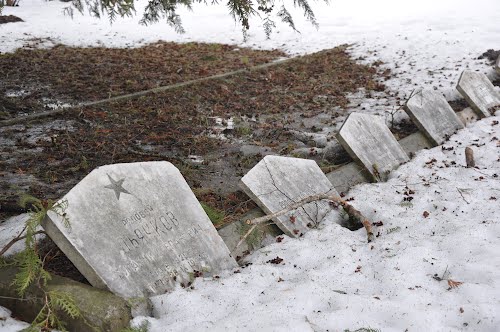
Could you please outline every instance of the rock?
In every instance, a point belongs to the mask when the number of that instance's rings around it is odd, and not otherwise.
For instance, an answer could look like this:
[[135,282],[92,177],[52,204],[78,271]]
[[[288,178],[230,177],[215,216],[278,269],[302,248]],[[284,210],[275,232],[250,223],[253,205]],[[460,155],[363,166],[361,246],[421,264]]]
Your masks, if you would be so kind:
[[219,234],[223,239],[234,257],[241,257],[262,247],[271,242],[275,242],[275,237],[284,233],[274,224],[269,225],[265,224],[259,225],[246,239],[240,246],[240,247],[236,249],[237,245],[243,236],[247,233],[251,226],[246,224],[246,221],[252,219],[263,216],[265,214],[259,209],[255,209],[246,213],[238,220],[218,230]]
[[[63,312],[58,312],[59,317],[66,323],[69,331],[76,332],[85,332],[92,331],[96,328],[102,331],[120,331],[129,326],[130,319],[132,318],[130,304],[125,300],[108,292],[94,288],[60,276],[52,275],[52,279],[47,282],[47,291],[54,291],[65,292],[71,295],[74,299],[82,314],[82,318],[76,319],[72,319]],[[29,322],[33,321],[43,304],[42,299],[44,295],[41,289],[34,286],[29,287],[27,291],[24,299],[20,300],[16,290],[11,286],[18,269],[11,266],[0,268],[0,305],[6,307],[12,311],[16,317]]]

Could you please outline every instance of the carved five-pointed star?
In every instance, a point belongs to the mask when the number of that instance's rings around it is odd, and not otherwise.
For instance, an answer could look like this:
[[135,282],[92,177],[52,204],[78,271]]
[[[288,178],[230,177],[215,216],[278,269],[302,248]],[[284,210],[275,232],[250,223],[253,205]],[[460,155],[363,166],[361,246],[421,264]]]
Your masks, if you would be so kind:
[[122,192],[127,194],[131,194],[126,190],[124,189],[122,185],[125,180],[125,178],[121,179],[117,181],[112,178],[108,173],[107,175],[111,183],[110,185],[105,186],[105,188],[113,190],[115,193],[117,200],[119,200],[120,196],[120,195]]

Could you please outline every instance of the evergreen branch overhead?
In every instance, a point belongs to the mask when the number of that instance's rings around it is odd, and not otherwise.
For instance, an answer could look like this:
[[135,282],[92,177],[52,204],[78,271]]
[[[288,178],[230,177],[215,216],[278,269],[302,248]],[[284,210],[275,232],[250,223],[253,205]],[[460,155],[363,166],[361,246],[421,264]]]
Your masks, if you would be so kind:
[[[241,26],[244,38],[246,38],[250,25],[250,21],[253,16],[257,16],[261,19],[264,32],[269,39],[276,26],[275,22],[271,16],[277,16],[281,22],[286,24],[295,31],[298,32],[291,14],[286,8],[283,1],[280,7],[277,11],[275,5],[275,0],[259,0],[255,1],[247,0],[228,0],[226,3],[229,15]],[[139,21],[140,24],[148,25],[164,21],[178,33],[185,33],[181,18],[177,11],[180,6],[192,10],[195,3],[210,5],[216,5],[220,3],[219,0],[149,0],[146,5]],[[118,17],[133,16],[136,12],[134,5],[136,0],[72,0],[72,7],[83,14],[85,7],[91,16],[99,18],[106,16],[109,21],[114,22]],[[314,13],[310,5],[308,0],[293,0],[293,5],[301,10],[306,20],[317,28],[319,26]],[[66,9],[65,12],[72,17],[72,10]],[[0,11],[1,9],[1,3],[5,0],[0,0]],[[326,4],[330,1],[325,0]]]

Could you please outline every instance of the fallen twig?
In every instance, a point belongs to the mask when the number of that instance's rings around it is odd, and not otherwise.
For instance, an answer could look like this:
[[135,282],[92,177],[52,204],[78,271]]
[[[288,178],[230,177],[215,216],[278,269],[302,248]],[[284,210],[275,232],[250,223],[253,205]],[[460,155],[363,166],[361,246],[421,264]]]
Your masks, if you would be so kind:
[[[237,244],[233,250],[233,252],[237,250],[246,239],[255,229],[256,227],[260,225],[261,224],[254,224],[256,225],[252,225],[252,226],[244,235]],[[269,224],[271,224],[270,222]]]
[[463,189],[457,188],[457,190],[464,201],[468,204],[470,204],[470,202],[466,200],[462,192]]
[[465,152],[466,164],[467,168],[471,168],[475,167],[475,162],[472,148],[471,147],[467,147],[465,148]]
[[[1,256],[11,248],[15,243],[24,239],[27,237],[26,235],[22,236],[20,235],[23,234],[26,227],[24,227],[22,231],[14,238],[6,244],[0,252],[0,256]],[[45,231],[38,231],[33,234],[33,235],[44,234],[46,234]]]
[[363,216],[363,214],[347,202],[336,196],[327,194],[319,194],[307,197],[283,209],[272,214],[257,218],[245,221],[248,225],[257,225],[265,222],[270,221],[275,218],[281,216],[306,204],[317,201],[322,200],[329,200],[343,207],[344,211],[351,217],[361,222],[365,228],[367,233],[368,242],[374,241],[374,236],[371,225],[367,218]]

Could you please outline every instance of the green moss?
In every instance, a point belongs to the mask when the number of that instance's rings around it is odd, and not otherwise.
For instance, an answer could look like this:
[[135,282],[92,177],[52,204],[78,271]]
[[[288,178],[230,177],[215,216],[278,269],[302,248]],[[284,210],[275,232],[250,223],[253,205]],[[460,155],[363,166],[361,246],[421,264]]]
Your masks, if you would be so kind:
[[235,136],[240,137],[249,136],[253,133],[253,129],[251,127],[243,125],[244,126],[237,126],[234,131]]
[[[248,236],[245,241],[248,246],[249,250],[255,250],[262,247],[262,243],[266,236],[270,236],[275,237],[284,233],[273,223],[269,224],[265,224],[261,224],[256,227]],[[245,223],[241,223],[238,230],[241,236],[244,236],[251,226]]]
[[224,212],[212,207],[211,207],[205,203],[201,202],[201,205],[211,221],[215,227],[222,225],[225,216]]
[[[247,243],[249,250],[253,250],[260,247],[260,242],[261,244],[264,234],[264,233],[261,228],[263,226],[257,226],[247,237],[245,241]],[[244,236],[252,226],[242,222],[239,232],[241,236]]]

